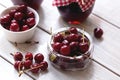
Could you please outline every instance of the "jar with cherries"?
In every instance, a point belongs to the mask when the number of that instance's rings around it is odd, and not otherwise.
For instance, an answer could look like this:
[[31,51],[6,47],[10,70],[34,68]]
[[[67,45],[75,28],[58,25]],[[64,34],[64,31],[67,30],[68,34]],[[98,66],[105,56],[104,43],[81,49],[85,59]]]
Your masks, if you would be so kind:
[[89,16],[92,11],[94,4],[95,0],[53,0],[53,4],[52,5],[57,7],[59,12],[60,12],[61,15],[64,20],[70,24],[79,24],[86,20],[88,16]]

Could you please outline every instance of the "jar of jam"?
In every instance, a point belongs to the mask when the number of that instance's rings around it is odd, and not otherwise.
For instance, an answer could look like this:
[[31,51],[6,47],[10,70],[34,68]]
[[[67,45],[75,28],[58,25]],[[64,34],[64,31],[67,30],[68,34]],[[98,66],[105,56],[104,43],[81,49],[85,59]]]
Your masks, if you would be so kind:
[[88,16],[89,16],[92,11],[94,4],[95,0],[54,0],[52,5],[55,6],[57,6],[58,10],[60,13],[63,19],[67,22],[71,24],[79,24],[86,20]]
[[24,4],[35,9],[36,10],[38,10],[40,5],[41,5],[41,4],[43,0],[10,0],[12,1],[14,5]]

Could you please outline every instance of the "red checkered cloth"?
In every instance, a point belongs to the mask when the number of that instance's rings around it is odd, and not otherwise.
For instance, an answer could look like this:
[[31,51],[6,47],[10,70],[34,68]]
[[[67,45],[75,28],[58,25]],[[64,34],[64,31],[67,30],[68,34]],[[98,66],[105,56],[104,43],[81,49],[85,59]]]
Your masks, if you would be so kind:
[[57,7],[61,6],[65,6],[68,5],[73,2],[77,2],[83,12],[87,10],[94,4],[95,0],[54,0],[52,4],[53,6],[57,6]]

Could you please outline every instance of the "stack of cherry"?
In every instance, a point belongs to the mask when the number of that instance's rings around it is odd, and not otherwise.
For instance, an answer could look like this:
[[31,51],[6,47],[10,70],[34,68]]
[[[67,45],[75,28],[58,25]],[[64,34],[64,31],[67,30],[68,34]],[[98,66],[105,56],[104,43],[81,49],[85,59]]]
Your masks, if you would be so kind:
[[57,34],[52,35],[51,41],[49,47],[50,45],[49,49],[50,51],[49,58],[50,60],[54,66],[60,68],[64,70],[79,70],[85,68],[88,63],[90,62],[90,57],[92,52],[91,48],[92,49],[91,39],[89,39],[90,37],[90,35],[88,39],[88,35],[85,35],[87,34],[83,32],[85,32],[84,29],[82,33],[79,29],[78,29],[74,27],[71,27],[67,29],[66,28],[62,31],[55,33]]
[[54,35],[53,40],[52,46],[55,51],[62,55],[67,56],[78,56],[85,53],[87,50],[88,52],[89,46],[90,44],[88,39],[84,34],[80,33],[78,33],[77,29],[75,27],[71,27],[68,31],[64,32],[58,32],[58,33]]
[[6,14],[0,18],[0,23],[4,28],[9,30],[12,31],[18,32],[19,31],[23,31],[27,30],[31,28],[35,25],[35,17],[34,13],[28,10],[26,5],[20,5],[15,9],[9,10],[11,11],[7,14]]
[[[48,64],[45,60],[44,62],[44,56],[40,53],[39,53],[34,56],[33,55],[31,52],[27,52],[25,55],[25,56],[24,58],[21,52],[17,52],[14,54],[13,55],[15,61],[14,66],[14,68],[19,71],[25,71],[23,72],[27,71],[31,71],[33,73],[37,73],[40,71],[38,70],[44,71],[48,68]],[[34,58],[34,62],[33,60]]]

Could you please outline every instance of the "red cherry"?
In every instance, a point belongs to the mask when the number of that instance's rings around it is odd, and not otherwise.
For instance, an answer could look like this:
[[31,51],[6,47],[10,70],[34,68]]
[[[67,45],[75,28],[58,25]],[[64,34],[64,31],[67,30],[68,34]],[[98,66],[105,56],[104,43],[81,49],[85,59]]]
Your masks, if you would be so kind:
[[39,64],[37,63],[35,63],[31,65],[30,68],[32,73],[38,73],[40,68],[39,66],[38,68]]
[[62,45],[62,43],[57,42],[52,45],[53,49],[57,52],[59,52]]
[[11,23],[18,23],[14,18],[12,21],[11,19]]
[[44,58],[43,54],[39,53],[35,55],[34,59],[36,63],[41,63],[44,59]]
[[101,38],[103,34],[103,30],[102,29],[98,27],[99,28],[95,28],[94,31],[94,36],[97,38]]
[[14,67],[16,70],[20,70],[18,69],[22,70],[23,66],[23,62],[19,61],[17,61],[14,63]]
[[35,24],[35,18],[28,18],[26,22],[26,24],[30,26],[31,27],[33,27]]
[[29,11],[28,13],[27,11],[27,17],[30,18],[35,18],[35,16],[33,12]]
[[24,14],[20,12],[16,12],[14,15],[14,19],[18,21],[22,20],[24,16]]
[[17,53],[13,54],[14,60],[17,61],[22,61],[23,57],[22,53],[20,52],[15,52]]
[[76,34],[72,33],[69,35],[68,36],[67,40],[70,42],[74,41],[78,41],[79,40],[79,36]]
[[25,31],[29,29],[29,26],[27,25],[23,25],[22,27],[22,31]]
[[32,64],[32,61],[31,60],[28,60],[24,61],[24,67],[25,69],[29,69]]
[[71,55],[70,54],[70,46],[66,45],[63,45],[60,50],[60,53],[65,56]]
[[10,9],[9,15],[12,17],[14,17],[14,14],[17,12],[16,9],[12,9],[11,11]]
[[44,65],[39,68],[43,71],[45,71],[48,67],[48,63],[45,61],[44,61],[40,63],[40,65]]
[[80,43],[79,44],[79,49],[81,53],[83,53],[87,52],[89,48],[89,44],[86,42],[82,43],[84,42]]
[[63,41],[63,37],[62,34],[58,33],[55,35],[54,34],[53,41],[56,42],[62,42]]
[[20,28],[19,27],[18,23],[11,23],[10,27],[10,31],[15,31],[15,32],[19,31]]
[[33,54],[31,52],[27,52],[25,56],[25,60],[31,60],[32,62],[33,58]]
[[0,23],[3,24],[9,24],[11,20],[11,16],[8,14],[5,15],[0,18]]
[[74,52],[78,50],[79,44],[78,42],[72,42],[68,45],[70,45],[71,52],[73,52],[74,50]]
[[75,27],[71,27],[69,30],[70,34],[71,33],[77,34],[78,32],[76,28]]
[[19,5],[17,8],[18,13],[19,12],[23,12],[23,13],[27,12],[27,6],[22,4],[23,5]]

